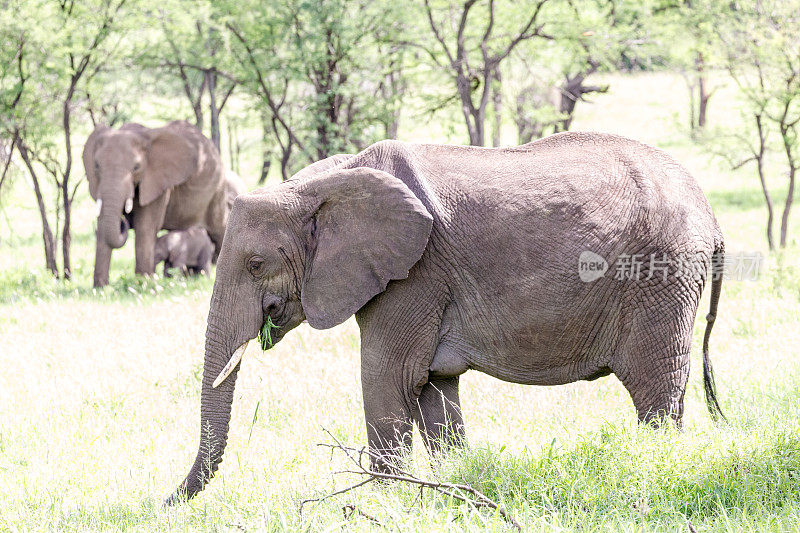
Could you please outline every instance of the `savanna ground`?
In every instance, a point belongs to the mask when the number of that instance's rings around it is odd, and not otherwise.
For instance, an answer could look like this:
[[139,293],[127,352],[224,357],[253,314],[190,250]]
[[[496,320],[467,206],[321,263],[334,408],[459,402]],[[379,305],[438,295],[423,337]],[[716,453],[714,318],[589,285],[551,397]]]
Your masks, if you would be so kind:
[[[430,493],[400,484],[366,487],[299,510],[299,502],[346,486],[356,478],[333,473],[349,467],[343,458],[315,444],[330,441],[323,428],[349,444],[361,445],[365,438],[359,378],[359,334],[353,319],[329,331],[314,331],[304,324],[265,354],[252,342],[238,380],[228,449],[218,475],[205,491],[188,504],[164,511],[160,504],[182,479],[196,453],[205,322],[212,283],[208,280],[143,280],[133,277],[132,243],[114,254],[111,286],[97,295],[91,290],[93,209],[84,190],[76,212],[74,247],[76,274],[73,284],[56,284],[43,272],[38,224],[34,208],[8,203],[0,213],[0,530],[323,530],[384,528],[401,531],[509,530],[500,516]],[[733,172],[701,151],[681,131],[686,95],[681,77],[665,73],[611,77],[611,92],[579,107],[574,129],[622,133],[668,150],[692,171],[707,194],[724,231],[729,251],[760,252],[767,255],[759,281],[726,281],[711,347],[721,402],[730,424],[713,425],[704,406],[699,348],[708,307],[708,288],[698,312],[684,431],[639,429],[629,396],[615,377],[550,388],[507,384],[473,371],[462,377],[461,395],[471,449],[445,459],[433,470],[417,436],[410,466],[422,476],[469,484],[501,503],[527,530],[653,530],[666,531],[707,530],[800,530],[800,396],[795,385],[800,378],[799,213],[793,217],[791,243],[786,252],[767,254],[763,229],[765,215],[757,180],[749,167]],[[736,104],[730,87],[721,89],[711,102],[711,122],[733,120]],[[446,140],[446,134],[416,126],[409,116],[405,140]],[[380,520],[380,527],[362,516],[342,517],[347,503]],[[773,176],[773,185],[781,201],[784,177]],[[22,188],[19,201],[30,207],[29,191]]]

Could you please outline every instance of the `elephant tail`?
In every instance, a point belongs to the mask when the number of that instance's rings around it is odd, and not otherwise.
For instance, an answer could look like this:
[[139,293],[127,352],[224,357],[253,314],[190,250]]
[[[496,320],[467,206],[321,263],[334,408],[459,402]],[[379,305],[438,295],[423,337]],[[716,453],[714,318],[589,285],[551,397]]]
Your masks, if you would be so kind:
[[703,378],[706,402],[710,415],[715,422],[721,419],[727,421],[718,402],[714,375],[709,353],[709,341],[714,322],[716,318],[719,299],[721,294],[724,265],[724,244],[721,240],[716,244],[711,261],[711,269],[712,281],[709,312],[706,318],[707,322],[703,340]]

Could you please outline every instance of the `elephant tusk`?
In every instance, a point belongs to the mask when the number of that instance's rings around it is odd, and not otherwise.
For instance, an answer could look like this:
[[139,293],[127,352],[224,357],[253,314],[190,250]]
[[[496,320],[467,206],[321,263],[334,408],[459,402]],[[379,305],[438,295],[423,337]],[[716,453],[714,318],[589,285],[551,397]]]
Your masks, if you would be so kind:
[[236,349],[228,362],[213,383],[213,388],[217,387],[226,379],[241,360],[250,341],[245,341],[240,347]]
[[102,208],[102,199],[98,199],[96,202],[96,218],[98,218],[100,216]]
[[125,213],[128,214],[130,213],[133,207],[133,198],[128,198],[126,201],[124,208],[125,209]]

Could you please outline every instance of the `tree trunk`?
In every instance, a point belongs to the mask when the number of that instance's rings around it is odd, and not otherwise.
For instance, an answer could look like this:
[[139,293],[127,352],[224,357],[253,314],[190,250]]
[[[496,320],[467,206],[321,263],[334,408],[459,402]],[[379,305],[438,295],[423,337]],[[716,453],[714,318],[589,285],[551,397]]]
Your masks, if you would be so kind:
[[459,73],[456,80],[458,93],[462,104],[462,111],[467,129],[469,138],[469,144],[476,146],[483,146],[483,122],[479,120],[479,116],[472,101],[471,88],[469,80]]
[[258,185],[263,185],[266,181],[268,177],[271,166],[272,160],[272,155],[270,151],[264,150],[262,157],[262,163]]
[[64,223],[62,231],[62,257],[63,261],[62,268],[63,278],[68,280],[71,279],[71,259],[70,255],[71,247],[71,214],[72,198],[70,194],[69,181],[71,176],[72,160],[71,127],[71,107],[72,101],[77,85],[82,73],[77,73],[72,76],[71,84],[64,101],[62,113],[63,123],[63,129],[65,145],[65,156],[66,160],[62,174],[61,183]]
[[289,139],[285,148],[282,148],[281,165],[281,170],[282,180],[285,181],[291,177],[288,168],[292,150],[292,143]]
[[756,123],[759,140],[759,151],[755,156],[757,165],[757,169],[768,213],[767,221],[766,234],[770,251],[775,250],[773,231],[774,209],[772,198],[767,187],[764,164],[764,160],[766,149],[766,138],[761,115],[756,113],[754,117]]
[[391,118],[388,123],[386,127],[385,134],[387,139],[397,139],[399,130],[400,114],[399,112],[393,112]]
[[13,153],[15,149],[19,134],[20,133],[15,129],[13,136],[12,141],[7,151],[7,157],[4,166],[2,174],[0,174],[0,191],[2,191],[2,187],[6,179],[12,160]]
[[793,202],[796,169],[792,167],[789,172],[789,186],[782,216],[780,242],[780,246],[785,249],[788,237],[788,225],[790,212]]
[[262,162],[260,176],[258,181],[258,185],[263,185],[267,180],[272,161],[272,152],[267,143],[268,138],[273,131],[276,136],[279,134],[273,129],[277,126],[277,122],[273,120],[273,125],[271,130],[265,111],[261,113],[262,136]]
[[221,154],[221,140],[219,120],[219,110],[216,101],[216,85],[217,77],[216,70],[212,68],[206,71],[207,86],[209,97],[209,108],[211,132],[211,140],[217,149]]
[[763,154],[757,160],[757,164],[759,177],[768,212],[766,232],[769,248],[771,251],[775,249],[773,233],[774,208],[770,193],[767,188],[763,164]]
[[[786,125],[783,121],[786,116],[784,112],[784,117],[780,126],[785,153],[789,169],[788,177],[789,185],[783,211],[781,224],[780,247],[785,248],[788,238],[788,226],[790,211],[793,204],[796,171],[798,167],[795,158],[794,147],[793,142],[795,135],[790,135],[791,126]],[[787,103],[785,109],[789,109]]]
[[201,131],[203,131],[204,125],[204,118],[202,108],[202,103],[199,99],[198,101],[192,104],[195,116],[195,124],[197,128]]
[[42,235],[44,248],[46,267],[54,277],[58,277],[58,269],[55,258],[55,240],[47,217],[47,213],[40,187],[38,178],[32,165],[27,147],[20,141],[17,148],[29,172],[32,181],[42,225]]
[[[68,191],[64,190],[62,193],[63,197],[64,221],[61,237],[62,241],[63,278],[68,280],[71,279],[71,208],[72,202],[68,197]],[[63,181],[64,185],[66,185],[66,180]]]
[[559,121],[554,129],[556,132],[563,131],[568,131],[574,116],[575,107],[583,92],[582,87],[585,77],[582,73],[572,77],[567,77],[560,90],[560,98],[559,111],[563,118]]
[[330,77],[325,79],[324,83],[317,86],[317,100],[319,104],[317,123],[317,136],[318,140],[317,153],[317,157],[321,160],[326,158],[331,154],[333,146],[333,139],[332,141],[333,130],[338,124],[338,111],[336,103],[336,96],[332,90],[333,81]]
[[710,97],[707,86],[707,77],[705,71],[704,58],[701,52],[698,52],[695,63],[698,80],[697,86],[698,88],[698,105],[697,122],[696,126],[701,129],[705,127],[706,121],[708,101]]
[[274,114],[271,119],[272,125],[272,129],[281,151],[281,158],[280,160],[282,180],[285,181],[289,179],[290,175],[288,169],[290,159],[293,148],[293,138],[287,128],[287,139],[285,143],[282,140],[278,128],[278,122],[277,118]]
[[494,77],[494,81],[492,91],[492,100],[494,117],[492,139],[492,145],[495,147],[499,147],[502,142],[502,80],[499,66],[495,68]]

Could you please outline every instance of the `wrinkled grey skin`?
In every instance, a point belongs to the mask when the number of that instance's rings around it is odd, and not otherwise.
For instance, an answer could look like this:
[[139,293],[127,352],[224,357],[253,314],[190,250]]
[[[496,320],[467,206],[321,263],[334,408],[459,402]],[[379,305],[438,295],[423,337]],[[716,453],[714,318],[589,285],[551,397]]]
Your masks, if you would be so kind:
[[[245,190],[238,178],[234,181],[225,179],[217,149],[195,126],[183,121],[174,121],[161,128],[148,128],[134,123],[126,124],[117,130],[100,125],[87,139],[83,153],[83,160],[92,199],[103,201],[97,224],[94,287],[107,285],[112,250],[125,245],[130,227],[134,229],[136,237],[136,273],[153,274],[155,267],[153,252],[157,234],[160,229],[179,230],[198,225],[207,229],[218,250],[221,246],[233,197]],[[132,199],[130,213],[124,213],[127,199]]]
[[[241,196],[235,202],[219,259],[208,320],[202,388],[200,445],[193,467],[168,503],[197,494],[214,473],[224,452],[238,367],[215,389],[212,384],[238,346],[257,336],[268,315],[280,329],[271,335],[275,343],[306,318],[313,328],[331,328],[355,313],[361,332],[361,373],[370,450],[381,457],[372,467],[390,469],[389,459],[410,442],[411,422],[417,422],[429,447],[465,441],[458,392],[459,375],[471,368],[513,383],[555,385],[598,378],[613,372],[629,391],[641,422],[671,419],[680,425],[689,366],[693,324],[709,264],[723,254],[723,237],[707,201],[694,179],[673,159],[659,150],[621,137],[587,133],[562,133],[519,147],[502,149],[381,142],[354,156],[316,164],[288,182]],[[654,274],[649,280],[647,263],[638,281],[615,280],[614,262],[623,254],[680,256],[694,253],[701,272],[697,277]],[[613,267],[602,277],[589,283],[579,279],[578,258],[585,249],[601,255]],[[708,358],[708,326],[704,342],[704,371],[710,409],[718,409]],[[710,321],[714,319],[722,278],[714,278]]]
[[179,230],[171,231],[157,239],[155,246],[154,257],[156,266],[164,262],[163,272],[165,277],[171,277],[170,269],[174,268],[184,275],[188,275],[189,273],[210,275],[212,260],[215,249],[214,245],[205,229],[196,226],[185,230]]

